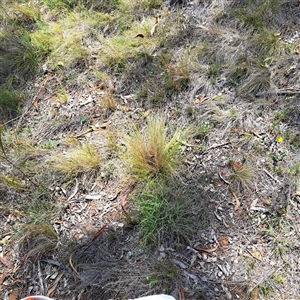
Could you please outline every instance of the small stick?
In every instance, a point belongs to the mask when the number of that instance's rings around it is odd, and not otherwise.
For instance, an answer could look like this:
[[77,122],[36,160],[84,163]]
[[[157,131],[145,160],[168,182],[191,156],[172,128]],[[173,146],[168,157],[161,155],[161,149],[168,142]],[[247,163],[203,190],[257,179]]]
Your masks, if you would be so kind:
[[72,262],[72,257],[75,251],[73,251],[69,257],[69,263],[72,269],[76,274],[79,278],[79,273],[78,272],[75,268]]
[[214,145],[207,149],[206,151],[207,151],[217,148],[222,147],[226,145],[230,144],[233,142],[230,140],[221,144]]
[[240,206],[240,202],[238,198],[234,192],[234,191],[231,190],[231,192],[233,195],[236,201],[236,206],[235,204],[234,211],[236,211]]
[[78,138],[90,132],[95,131],[93,130],[95,129],[91,128],[87,130],[86,131],[75,136],[71,136],[74,138]]
[[253,255],[248,249],[245,249],[252,257],[261,262],[262,260]]
[[218,172],[218,174],[221,180],[223,180],[226,184],[230,185],[231,183],[224,178],[222,176],[220,172]]
[[78,191],[78,188],[79,184],[77,178],[75,179],[76,183],[73,193],[69,196],[67,200],[68,202],[75,196]]
[[263,169],[266,174],[276,182],[278,183],[279,181],[275,178],[265,169]]
[[204,248],[198,247],[197,246],[193,247],[195,249],[199,251],[201,251],[209,253],[213,252],[217,250],[219,246],[219,245],[218,243],[215,247],[207,249],[208,248]]
[[108,224],[105,224],[95,235],[92,239],[92,242],[94,242],[101,234],[103,232],[107,230],[108,230]]
[[181,300],[186,300],[186,299],[183,288],[184,287],[180,286],[180,290]]

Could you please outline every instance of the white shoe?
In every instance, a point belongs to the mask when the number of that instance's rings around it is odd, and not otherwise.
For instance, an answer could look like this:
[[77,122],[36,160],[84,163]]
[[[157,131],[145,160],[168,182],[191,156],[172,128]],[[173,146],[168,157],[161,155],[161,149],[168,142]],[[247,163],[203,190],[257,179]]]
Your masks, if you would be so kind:
[[173,297],[168,295],[161,294],[159,295],[154,295],[142,297],[133,299],[128,299],[131,300],[177,300]]

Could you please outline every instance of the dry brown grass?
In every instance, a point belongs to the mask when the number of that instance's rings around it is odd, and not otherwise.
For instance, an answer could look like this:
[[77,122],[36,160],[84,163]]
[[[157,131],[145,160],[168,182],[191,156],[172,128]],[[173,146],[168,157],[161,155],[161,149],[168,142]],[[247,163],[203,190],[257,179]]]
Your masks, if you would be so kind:
[[101,158],[98,150],[96,146],[89,144],[85,144],[77,149],[73,149],[62,155],[57,156],[52,158],[53,162],[53,167],[60,172],[73,176],[77,176],[78,174],[85,173],[89,173],[100,168],[101,164]]
[[161,174],[166,174],[173,175],[179,164],[180,160],[179,156],[180,152],[180,140],[183,133],[177,130],[171,139],[167,139],[167,134],[166,119],[160,115],[156,117],[150,117],[148,121],[148,125],[145,131],[141,132],[135,129],[132,135],[127,137],[125,141],[127,148],[127,152],[125,159],[129,165],[134,175],[137,179],[142,180]]

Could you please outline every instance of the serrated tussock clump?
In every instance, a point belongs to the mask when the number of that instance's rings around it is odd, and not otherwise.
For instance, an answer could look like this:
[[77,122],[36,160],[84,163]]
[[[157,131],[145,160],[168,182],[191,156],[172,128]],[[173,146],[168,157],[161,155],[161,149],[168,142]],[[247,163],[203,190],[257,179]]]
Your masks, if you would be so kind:
[[88,173],[99,168],[101,164],[101,160],[100,155],[96,146],[92,145],[86,144],[77,149],[69,151],[63,155],[58,156],[54,158],[54,165],[53,163],[54,168],[61,172],[65,174],[76,176],[81,173]]
[[136,179],[142,180],[161,174],[166,174],[171,175],[175,173],[180,162],[179,153],[180,155],[180,141],[184,135],[184,131],[176,130],[171,139],[168,139],[167,134],[166,119],[162,116],[156,116],[149,119],[147,128],[142,133],[138,130],[134,130],[132,134],[125,139],[125,143],[127,148],[127,152],[125,156],[125,159],[130,166],[132,173]]

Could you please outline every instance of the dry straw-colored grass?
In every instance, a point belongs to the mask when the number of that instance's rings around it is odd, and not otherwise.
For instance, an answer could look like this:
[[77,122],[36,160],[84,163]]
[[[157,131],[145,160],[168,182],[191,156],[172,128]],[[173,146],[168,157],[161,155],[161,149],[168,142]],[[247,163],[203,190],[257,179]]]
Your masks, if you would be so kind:
[[134,177],[141,180],[161,174],[167,174],[171,175],[175,173],[180,161],[179,155],[180,153],[180,140],[185,133],[177,129],[171,139],[168,140],[167,134],[166,119],[160,115],[155,117],[149,118],[148,125],[143,133],[135,129],[131,136],[128,136],[125,141],[127,148],[127,152],[125,159],[130,166]]
[[101,158],[97,148],[95,145],[86,144],[75,150],[71,150],[64,155],[61,155],[54,158],[54,163],[53,165],[55,169],[63,173],[70,175],[76,176],[81,173],[88,173],[101,167]]

